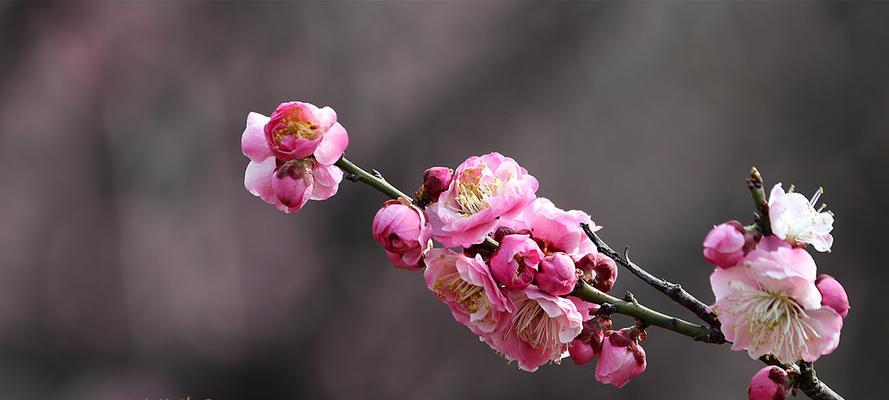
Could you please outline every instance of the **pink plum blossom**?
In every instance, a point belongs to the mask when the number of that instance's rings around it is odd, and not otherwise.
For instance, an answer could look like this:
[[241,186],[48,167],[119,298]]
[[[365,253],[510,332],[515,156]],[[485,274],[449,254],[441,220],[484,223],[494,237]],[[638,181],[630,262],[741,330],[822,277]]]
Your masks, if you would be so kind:
[[733,342],[732,350],[747,350],[751,358],[756,359],[766,354],[772,354],[784,362],[794,362],[798,360],[813,361],[822,355],[831,353],[838,345],[843,322],[841,316],[832,308],[822,306],[822,297],[815,284],[816,267],[813,259],[804,249],[796,248],[773,236],[764,238],[737,266],[729,269],[715,269],[710,278],[711,284],[716,300],[713,308],[722,324],[722,329],[727,340]]
[[565,211],[557,207],[549,200],[545,198],[537,198],[532,204],[523,211],[521,215],[507,222],[507,226],[515,230],[529,230],[533,239],[539,243],[546,256],[556,252],[564,252],[576,260],[588,254],[597,252],[595,246],[580,226],[582,224],[588,224],[591,230],[596,231],[602,228],[593,223],[589,215],[579,210]]
[[492,275],[499,283],[511,289],[521,289],[531,284],[543,258],[543,254],[536,243],[525,235],[508,235],[503,237],[498,248],[491,258],[490,262]]
[[[298,159],[285,159],[277,158],[265,136],[264,131],[270,119],[258,113],[248,113],[246,127],[241,140],[242,153],[250,159],[245,172],[244,184],[247,190],[264,201],[287,213],[298,211],[309,200],[324,200],[336,194],[344,173],[338,167],[331,165],[335,160],[328,163],[319,161],[325,157],[309,157]],[[337,160],[342,153],[342,149],[333,152],[329,151],[332,146],[326,146],[318,153],[328,156],[336,155]],[[345,145],[349,141],[343,128],[342,131],[331,136],[333,140],[340,136],[346,137],[345,141],[337,138],[337,143]]]
[[834,239],[830,234],[833,228],[834,217],[830,211],[823,211],[824,206],[817,209],[815,207],[823,191],[820,187],[810,200],[798,193],[792,192],[785,193],[780,182],[772,188],[769,198],[769,217],[771,229],[774,235],[793,244],[812,244],[815,249],[820,252],[830,251]]
[[409,270],[418,270],[424,266],[422,256],[432,247],[431,230],[428,226],[423,211],[403,199],[386,201],[374,217],[372,228],[375,240],[384,247],[389,259],[396,267]]
[[581,278],[588,283],[600,290],[606,292],[611,290],[617,279],[618,271],[615,261],[609,257],[601,253],[592,253],[584,256],[575,262],[575,267],[581,270],[583,274]]
[[483,242],[486,236],[496,229],[501,218],[510,218],[519,214],[534,198],[539,182],[513,160],[498,153],[490,153],[485,155],[471,157],[458,166],[448,189],[440,194],[437,202],[427,207],[427,215],[432,225],[434,238],[447,247],[466,247]]
[[577,277],[575,265],[571,257],[564,253],[558,252],[544,258],[540,263],[539,271],[535,276],[535,282],[540,289],[554,296],[566,295],[572,292],[577,281]]
[[786,371],[776,366],[766,366],[759,370],[751,379],[748,390],[748,400],[785,400],[788,396],[790,392],[790,382],[789,377]]
[[641,374],[646,369],[646,355],[644,350],[638,342],[638,336],[632,328],[618,331],[610,331],[606,332],[595,373],[596,380],[601,383],[610,384],[618,388],[622,388],[633,378]]
[[423,258],[427,267],[424,273],[427,288],[440,300],[449,307],[455,319],[466,326],[475,334],[485,338],[498,331],[504,330],[509,322],[511,313],[516,311],[515,305],[497,285],[480,255],[473,258],[464,256],[448,249],[430,249]]
[[270,149],[278,159],[285,160],[301,159],[313,156],[320,164],[331,165],[340,158],[348,144],[348,136],[344,128],[337,121],[337,116],[334,110],[329,107],[319,108],[309,103],[294,101],[280,104],[272,114],[268,122],[264,126],[263,132]]
[[578,310],[576,303],[568,298],[552,296],[531,285],[524,289],[509,291],[509,295],[516,307],[516,311],[512,313],[509,325],[486,340],[490,346],[504,355],[508,360],[517,361],[520,369],[530,372],[536,371],[538,367],[548,362],[559,362],[566,351],[569,343],[579,335],[582,329],[583,316]]
[[703,243],[704,248],[703,253],[706,260],[717,267],[724,268],[730,268],[734,266],[744,257],[746,241],[744,228],[736,221],[730,221],[714,227],[706,236]]
[[837,312],[843,318],[847,317],[850,307],[849,300],[845,290],[841,284],[834,278],[825,274],[817,276],[816,285],[822,296],[822,305],[829,307]]

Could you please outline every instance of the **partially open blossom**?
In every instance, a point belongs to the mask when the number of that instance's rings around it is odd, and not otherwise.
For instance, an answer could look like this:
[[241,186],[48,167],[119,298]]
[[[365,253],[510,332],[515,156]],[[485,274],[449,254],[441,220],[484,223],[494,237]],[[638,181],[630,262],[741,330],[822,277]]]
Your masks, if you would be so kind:
[[540,289],[552,295],[566,295],[572,292],[577,281],[576,269],[573,260],[567,254],[559,252],[546,257],[541,261],[539,271],[535,276],[535,282]]
[[539,182],[512,159],[495,152],[481,156],[473,156],[462,163],[456,170],[448,189],[440,194],[438,201],[427,208],[427,214],[433,229],[434,238],[449,247],[461,246],[466,247],[482,242],[487,234],[491,233],[497,226],[500,218],[507,218],[517,215],[534,199]]
[[584,321],[582,331],[571,343],[569,347],[569,354],[574,362],[579,365],[585,364],[590,361],[601,352],[602,347],[606,332],[610,330],[612,326],[612,322],[609,316],[605,315],[597,315]]
[[374,217],[372,228],[375,240],[385,248],[388,257],[395,266],[402,269],[415,270],[421,269],[424,265],[422,259],[423,254],[432,247],[431,236],[431,231],[426,222],[424,214],[419,208],[402,199],[386,201]]
[[301,159],[313,156],[321,164],[330,165],[336,162],[341,156],[348,144],[348,136],[344,128],[337,121],[337,116],[333,109],[329,107],[319,108],[309,103],[294,101],[280,104],[272,114],[268,123],[264,125],[264,135],[270,149],[278,159],[285,160]]
[[504,355],[508,360],[517,361],[520,369],[531,372],[536,371],[540,365],[550,362],[559,362],[572,340],[578,336],[582,328],[582,316],[574,302],[568,298],[552,296],[531,285],[522,290],[513,290],[508,293],[517,309],[511,316],[510,325],[485,340],[489,345]]
[[511,289],[521,289],[531,284],[543,258],[543,254],[536,243],[525,235],[508,235],[503,237],[498,248],[490,260],[491,270],[494,277],[498,282]]
[[433,167],[426,170],[423,177],[423,183],[417,193],[420,200],[424,204],[429,204],[437,202],[440,194],[449,188],[453,175],[453,170],[446,167]]
[[730,268],[736,265],[745,255],[745,248],[746,242],[744,228],[736,221],[730,221],[714,227],[706,236],[703,243],[704,248],[703,253],[706,260],[717,267],[724,268]]
[[427,288],[449,307],[455,319],[469,328],[474,333],[484,338],[498,331],[504,330],[509,322],[511,312],[515,312],[515,306],[497,285],[481,257],[470,258],[448,249],[430,249],[424,258],[427,267],[424,273]]
[[584,256],[575,262],[575,267],[583,272],[582,280],[605,292],[610,291],[617,279],[618,271],[616,264],[613,259],[601,253],[592,253]]
[[633,329],[625,329],[618,331],[607,331],[602,344],[601,354],[597,363],[595,374],[596,380],[601,383],[610,384],[618,388],[622,388],[633,378],[641,374],[646,369],[646,355],[644,350],[638,342],[638,338]]
[[792,192],[785,193],[780,182],[772,188],[769,198],[769,218],[772,232],[776,236],[793,244],[812,244],[815,249],[820,252],[829,251],[833,242],[833,238],[830,234],[833,228],[834,217],[830,211],[824,211],[824,205],[816,209],[815,207],[823,191],[820,187],[810,200],[798,193]]
[[580,226],[587,223],[594,232],[602,228],[593,223],[589,215],[579,210],[566,211],[557,207],[549,200],[545,198],[538,198],[517,217],[509,221],[505,224],[515,230],[529,230],[533,239],[539,243],[546,256],[556,252],[564,252],[576,260],[587,254],[598,252],[595,246]]
[[342,170],[332,165],[341,155],[343,150],[348,143],[347,133],[337,122],[329,130],[329,138],[320,141],[314,153],[302,158],[279,158],[265,135],[266,128],[270,123],[270,118],[257,113],[248,113],[246,127],[241,140],[242,153],[250,159],[246,170],[244,183],[247,190],[267,203],[274,205],[280,210],[288,213],[297,211],[309,200],[323,200],[335,195],[343,176]]
[[786,371],[776,366],[766,366],[759,370],[751,379],[748,390],[748,400],[785,400],[790,393],[790,380]]
[[816,281],[816,285],[822,296],[822,305],[829,307],[837,312],[841,317],[845,318],[848,314],[850,307],[849,300],[845,290],[841,284],[834,278],[826,274],[822,274],[817,277]]
[[773,236],[763,238],[756,247],[735,267],[728,269],[715,269],[710,278],[711,284],[716,300],[713,308],[722,324],[722,329],[727,340],[733,342],[732,350],[747,350],[751,358],[755,359],[767,354],[772,354],[783,361],[794,362],[798,360],[813,361],[822,355],[831,353],[838,346],[843,320],[833,308],[822,306],[822,297],[815,284],[816,267],[813,259],[804,249],[796,248]]

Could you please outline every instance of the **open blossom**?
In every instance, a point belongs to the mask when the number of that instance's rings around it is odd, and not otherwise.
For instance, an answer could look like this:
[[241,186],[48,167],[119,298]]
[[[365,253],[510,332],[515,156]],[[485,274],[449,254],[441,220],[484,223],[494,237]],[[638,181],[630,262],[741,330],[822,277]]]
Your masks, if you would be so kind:
[[822,274],[817,277],[816,281],[816,285],[822,296],[822,305],[829,307],[836,311],[842,318],[846,317],[850,308],[849,300],[845,290],[841,284],[834,278],[826,274]]
[[473,258],[467,257],[448,249],[430,249],[423,259],[427,267],[424,273],[427,288],[449,307],[455,319],[469,328],[475,334],[485,338],[497,331],[502,331],[509,322],[510,313],[515,311],[515,306],[496,284],[481,256]]
[[388,257],[395,266],[402,269],[415,270],[421,269],[424,265],[422,259],[423,254],[432,247],[431,236],[431,231],[426,222],[424,214],[419,208],[403,200],[387,200],[374,217],[372,228],[375,240],[384,247]]
[[823,206],[817,209],[815,207],[823,191],[820,187],[810,200],[801,194],[793,192],[785,193],[780,182],[772,188],[769,198],[769,218],[772,231],[774,235],[793,244],[812,244],[815,249],[820,252],[829,251],[833,242],[833,238],[830,234],[833,228],[834,217],[830,211],[823,211]]
[[515,230],[529,230],[533,239],[538,242],[546,255],[561,252],[568,254],[576,261],[585,255],[598,252],[595,246],[580,226],[587,223],[594,232],[603,228],[593,223],[589,215],[579,210],[573,210],[565,211],[555,206],[548,198],[538,198],[517,217],[507,222],[507,226]]
[[707,235],[703,243],[704,248],[703,253],[706,260],[712,264],[722,268],[730,268],[736,265],[745,255],[745,247],[747,243],[744,228],[736,221],[730,221],[714,227]]
[[777,238],[770,236],[764,238],[737,266],[729,269],[716,269],[711,275],[710,279],[716,302],[713,308],[722,324],[726,339],[733,342],[732,350],[747,350],[750,356],[755,359],[770,353],[783,361],[794,362],[798,360],[813,361],[822,355],[831,353],[838,346],[843,320],[833,308],[822,306],[822,297],[816,285],[816,267],[813,259],[804,249],[796,248]]
[[531,284],[542,260],[543,254],[536,243],[525,235],[508,235],[503,237],[497,250],[493,255],[490,261],[492,274],[498,282],[511,289],[521,289]]
[[790,392],[790,380],[786,371],[776,366],[766,366],[759,370],[751,379],[748,389],[748,400],[785,400],[788,396]]
[[512,217],[518,214],[535,198],[538,182],[513,160],[498,153],[490,153],[485,155],[470,157],[457,168],[449,187],[439,195],[438,201],[427,208],[427,214],[433,229],[434,238],[449,247],[467,247],[484,241],[485,236],[497,228],[499,219]]
[[[271,119],[258,113],[249,113],[241,141],[242,153],[251,160],[246,168],[244,185],[247,190],[264,201],[287,213],[298,211],[309,200],[323,200],[335,195],[343,176],[342,171],[333,165],[341,156],[348,143],[348,136],[344,128],[336,122],[335,112],[328,107],[320,110],[306,103],[291,102],[280,105]],[[312,121],[309,125],[314,126],[311,134],[300,131],[302,124],[300,118]],[[306,148],[303,136],[313,136],[311,151],[295,150]],[[298,112],[293,109],[304,110]]]
[[575,302],[568,298],[552,296],[531,285],[524,289],[510,291],[509,295],[516,308],[508,326],[485,340],[492,347],[504,355],[508,360],[517,361],[520,369],[531,372],[537,371],[538,367],[548,362],[559,362],[567,349],[569,343],[581,333],[583,317]]
[[596,380],[601,383],[610,384],[618,388],[622,388],[633,378],[644,372],[647,364],[644,349],[639,345],[637,336],[631,328],[618,331],[610,331],[606,332],[602,345],[600,357],[597,363],[595,374]]
[[337,116],[334,110],[329,107],[319,108],[309,103],[294,101],[280,104],[272,114],[270,118],[263,128],[264,136],[270,149],[278,159],[285,160],[301,159],[313,156],[321,164],[330,165],[336,162],[341,156],[348,144],[348,136],[344,128],[337,121]]

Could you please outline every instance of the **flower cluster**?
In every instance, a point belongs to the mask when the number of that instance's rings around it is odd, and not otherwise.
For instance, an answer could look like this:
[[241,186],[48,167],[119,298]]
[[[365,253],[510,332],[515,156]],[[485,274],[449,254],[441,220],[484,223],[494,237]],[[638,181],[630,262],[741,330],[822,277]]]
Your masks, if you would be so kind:
[[329,107],[320,108],[308,103],[294,101],[280,104],[270,117],[255,113],[249,113],[241,141],[242,153],[250,159],[245,174],[245,187],[251,193],[286,213],[299,211],[308,200],[323,200],[335,195],[344,173],[333,164],[341,157],[349,141],[347,132],[337,121],[336,113]]
[[[514,160],[497,152],[469,158],[455,169],[436,167],[427,170],[414,204],[405,199],[385,202],[374,219],[373,234],[396,267],[411,270],[423,270],[427,288],[449,308],[454,318],[506,359],[517,363],[522,370],[534,371],[547,362],[558,363],[568,355],[578,364],[585,364],[600,355],[596,370],[596,380],[620,387],[645,369],[645,354],[639,343],[644,332],[634,328],[612,331],[610,316],[598,314],[598,306],[570,295],[579,279],[603,291],[611,290],[618,273],[614,261],[598,252],[580,226],[587,223],[595,230],[600,229],[585,212],[561,210],[548,199],[536,197],[539,182]],[[433,249],[431,238],[444,247]]]
[[[815,205],[822,192],[821,188],[810,201],[799,193],[785,192],[779,182],[772,190],[768,200],[768,219],[772,235],[765,235],[758,224],[745,227],[736,221],[729,221],[713,228],[704,239],[704,257],[716,267],[709,278],[717,302],[711,307],[720,320],[725,337],[736,351],[746,350],[753,359],[769,354],[784,362],[793,363],[800,360],[810,362],[833,351],[838,346],[844,319],[849,309],[848,299],[842,286],[833,278],[827,275],[818,276],[814,260],[805,248],[810,244],[819,252],[829,251],[833,241],[831,234],[833,215],[822,207],[816,210]],[[786,372],[776,367],[766,367],[753,377],[749,391],[751,399],[784,398],[789,389]]]

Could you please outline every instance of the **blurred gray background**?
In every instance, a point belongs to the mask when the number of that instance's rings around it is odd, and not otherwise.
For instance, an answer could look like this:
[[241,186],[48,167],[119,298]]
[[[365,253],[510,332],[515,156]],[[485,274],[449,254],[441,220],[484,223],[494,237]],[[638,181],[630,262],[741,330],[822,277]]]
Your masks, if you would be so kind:
[[[773,3],[410,3],[9,3],[0,8],[0,399],[349,399],[556,398],[639,399],[743,399],[749,378],[761,365],[742,354],[651,328],[646,347],[649,369],[621,391],[594,382],[593,366],[548,366],[531,375],[506,364],[469,333],[425,290],[421,274],[393,269],[370,236],[370,222],[383,197],[367,187],[346,182],[331,201],[309,203],[298,215],[283,215],[245,191],[239,140],[249,110],[269,114],[279,102],[295,99],[333,106],[352,137],[347,156],[365,167],[379,169],[394,184],[413,191],[427,166],[457,164],[470,155],[496,151],[512,156],[541,181],[539,193],[563,207],[584,209],[606,228],[601,233],[614,248],[631,244],[635,261],[712,302],[701,242],[709,227],[726,219],[749,220],[753,210],[743,180],[754,163],[770,184],[781,181],[809,194],[823,184],[826,202],[836,214],[834,254],[816,254],[819,271],[835,275],[849,291],[852,306],[838,351],[816,363],[821,377],[848,399],[879,398],[888,335],[885,248],[889,183],[889,3]],[[688,314],[623,272],[614,292],[633,291],[642,302],[688,318]]]

